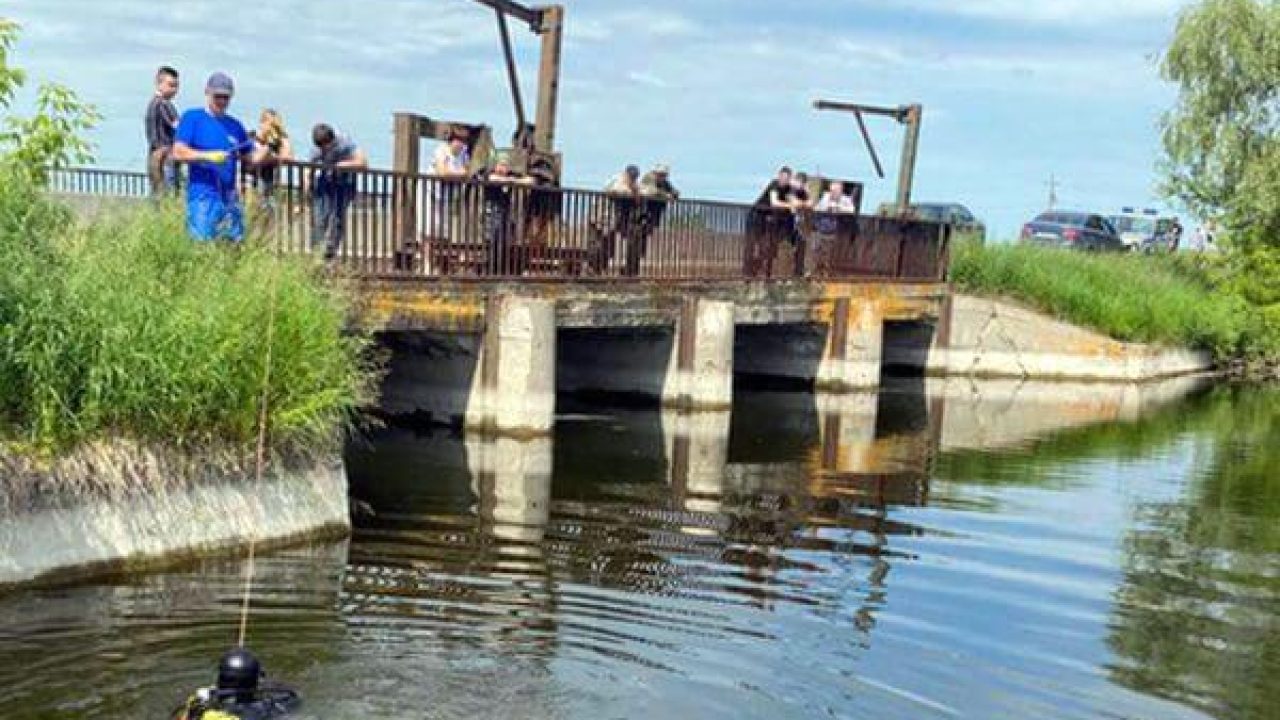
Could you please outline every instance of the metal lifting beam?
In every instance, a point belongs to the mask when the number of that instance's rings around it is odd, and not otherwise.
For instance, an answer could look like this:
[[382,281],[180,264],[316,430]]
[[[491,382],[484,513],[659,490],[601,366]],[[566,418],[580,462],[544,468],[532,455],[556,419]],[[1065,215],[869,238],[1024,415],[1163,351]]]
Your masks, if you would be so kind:
[[533,32],[540,33],[542,25],[542,9],[534,8],[529,8],[508,0],[474,0],[474,1],[489,7],[504,16],[508,15],[527,23]]
[[835,111],[852,113],[857,121],[861,135],[873,161],[878,176],[884,178],[884,172],[864,121],[864,114],[889,117],[906,126],[906,130],[899,172],[896,210],[901,216],[909,211],[916,164],[923,107],[919,104],[889,107],[819,100],[814,103],[818,111]]
[[[497,18],[501,42],[518,125],[516,133],[518,141],[531,143],[532,149],[545,153],[554,153],[554,146],[563,36],[564,8],[558,5],[531,8],[509,0],[473,0],[494,10]],[[525,113],[507,20],[509,16],[527,24],[530,30],[542,38],[537,97],[537,106],[533,126],[532,138],[528,138],[529,127]]]

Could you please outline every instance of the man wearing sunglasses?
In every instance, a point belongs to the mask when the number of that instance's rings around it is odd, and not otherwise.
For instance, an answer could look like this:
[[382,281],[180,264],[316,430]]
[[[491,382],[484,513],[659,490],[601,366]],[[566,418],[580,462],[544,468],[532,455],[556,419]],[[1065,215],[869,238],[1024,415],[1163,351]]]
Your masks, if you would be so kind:
[[179,120],[173,151],[174,160],[190,165],[187,195],[187,227],[192,237],[200,241],[224,240],[237,243],[243,240],[244,232],[243,214],[237,189],[238,161],[243,159],[252,166],[265,155],[265,149],[255,147],[241,122],[227,112],[235,90],[233,80],[224,73],[217,72],[209,77],[205,87],[206,107],[187,110]]

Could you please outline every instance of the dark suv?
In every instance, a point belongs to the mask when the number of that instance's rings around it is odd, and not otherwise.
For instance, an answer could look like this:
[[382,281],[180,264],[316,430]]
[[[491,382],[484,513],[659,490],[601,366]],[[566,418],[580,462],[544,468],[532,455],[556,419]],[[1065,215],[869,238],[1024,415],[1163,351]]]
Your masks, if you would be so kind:
[[1126,247],[1109,220],[1102,215],[1083,212],[1053,210],[1042,213],[1022,228],[1021,237],[1022,242],[1032,242],[1074,249],[1094,251],[1124,251]]
[[[973,236],[985,242],[986,236],[986,227],[966,206],[956,203],[916,203],[911,205],[910,218],[950,224],[956,233]],[[883,203],[878,210],[879,215],[887,216],[895,214],[896,205],[892,203]]]

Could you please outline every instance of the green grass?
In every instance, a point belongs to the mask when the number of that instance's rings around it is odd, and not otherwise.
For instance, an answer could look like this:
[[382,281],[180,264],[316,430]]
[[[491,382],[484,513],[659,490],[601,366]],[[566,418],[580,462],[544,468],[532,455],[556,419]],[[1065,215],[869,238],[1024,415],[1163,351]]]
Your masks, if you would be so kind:
[[278,256],[251,243],[243,249],[195,244],[185,234],[181,212],[175,206],[145,207],[80,223],[38,188],[0,169],[0,268],[0,438],[36,452],[56,452],[119,437],[172,447],[251,446],[256,438],[268,351],[268,326],[272,326],[268,428],[272,451],[331,450],[352,421],[354,411],[370,398],[377,372],[369,359],[368,339],[348,329],[352,300],[339,283],[328,279],[311,258]]
[[1257,342],[1258,326],[1257,312],[1240,296],[1217,288],[1210,278],[1185,259],[1147,255],[1086,253],[1020,244],[987,244],[960,242],[956,246],[952,261],[952,280],[961,291],[980,295],[1008,298],[1122,340],[1212,350],[1221,360],[1236,356]]

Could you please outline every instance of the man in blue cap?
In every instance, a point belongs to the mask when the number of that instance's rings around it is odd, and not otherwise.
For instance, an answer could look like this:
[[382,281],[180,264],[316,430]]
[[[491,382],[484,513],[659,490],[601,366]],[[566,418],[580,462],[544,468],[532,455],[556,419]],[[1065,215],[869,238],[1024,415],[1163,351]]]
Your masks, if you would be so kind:
[[237,190],[238,160],[243,158],[251,165],[260,160],[265,153],[264,149],[256,149],[242,123],[227,113],[235,89],[232,79],[224,73],[217,72],[209,77],[205,87],[206,107],[187,110],[182,116],[177,128],[173,152],[174,160],[190,164],[187,198],[187,229],[195,239],[203,241],[220,240],[240,242],[244,235],[243,215]]

